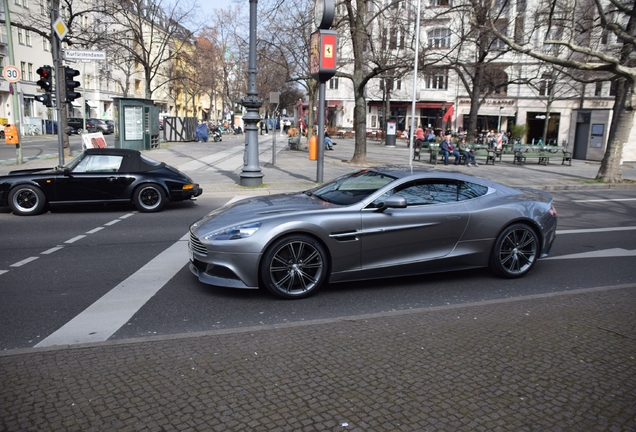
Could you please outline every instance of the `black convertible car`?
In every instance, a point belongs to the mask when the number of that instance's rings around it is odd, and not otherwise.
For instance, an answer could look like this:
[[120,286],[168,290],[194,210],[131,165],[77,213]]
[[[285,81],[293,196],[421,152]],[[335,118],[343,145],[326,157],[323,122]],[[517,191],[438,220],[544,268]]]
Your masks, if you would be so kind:
[[164,163],[153,160],[135,150],[107,148],[86,149],[81,155],[61,167],[11,171],[7,176],[0,176],[0,207],[9,206],[15,215],[35,215],[43,212],[49,206],[73,204],[110,203],[132,203],[142,212],[156,212],[161,210],[168,201],[180,201],[194,198],[202,194],[202,189],[187,176],[176,169]]

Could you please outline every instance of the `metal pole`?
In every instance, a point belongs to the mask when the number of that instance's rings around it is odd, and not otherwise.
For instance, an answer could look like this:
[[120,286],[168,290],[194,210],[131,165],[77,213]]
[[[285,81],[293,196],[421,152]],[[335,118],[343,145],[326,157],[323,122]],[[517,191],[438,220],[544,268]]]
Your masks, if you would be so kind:
[[416,95],[418,76],[418,64],[420,25],[420,20],[421,0],[418,0],[418,3],[416,19],[416,40],[415,49],[414,68],[413,83],[411,115],[411,128],[409,140],[409,165],[412,173],[413,167],[413,157],[414,151],[413,147],[414,143],[415,125],[415,117]]
[[497,133],[500,133],[501,131],[501,114],[503,107],[501,106],[499,107],[498,124]]
[[59,1],[53,0],[51,3],[51,11],[50,15],[51,19],[50,27],[51,33],[51,41],[53,60],[53,68],[55,72],[55,84],[56,108],[58,127],[58,141],[59,163],[60,167],[64,165],[64,158],[63,135],[66,131],[62,131],[60,122],[61,116],[61,112],[64,101],[62,99],[66,92],[62,93],[62,88],[65,88],[65,79],[60,58],[60,39],[55,35],[55,31],[52,24],[57,20],[59,5]]
[[249,0],[250,6],[250,22],[248,80],[248,86],[247,95],[238,102],[245,107],[247,112],[243,119],[245,124],[246,146],[244,154],[244,165],[240,177],[240,186],[258,186],[262,184],[262,179],[263,175],[259,166],[258,136],[257,123],[261,120],[258,110],[263,104],[263,99],[258,98],[258,93],[256,87],[256,77],[257,73],[256,62],[257,0]]
[[[11,84],[13,89],[12,100],[12,104],[14,123],[15,128],[16,126],[18,143],[16,145],[16,161],[19,166],[23,163],[22,150],[20,142],[20,117],[18,93],[18,82]],[[8,0],[4,0],[3,2],[9,49],[9,60],[11,65],[15,65],[15,58],[13,48],[13,44],[10,14],[8,3]]]
[[317,172],[316,182],[323,182],[324,160],[325,141],[324,136],[326,93],[326,82],[320,82],[319,87],[318,116],[318,149]]

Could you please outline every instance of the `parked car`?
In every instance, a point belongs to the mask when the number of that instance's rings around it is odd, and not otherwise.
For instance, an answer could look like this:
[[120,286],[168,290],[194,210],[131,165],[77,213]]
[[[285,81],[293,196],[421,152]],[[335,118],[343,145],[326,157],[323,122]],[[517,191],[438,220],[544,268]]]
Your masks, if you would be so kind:
[[147,157],[136,150],[107,148],[86,149],[81,155],[62,167],[11,171],[7,176],[0,176],[0,207],[10,207],[15,215],[35,215],[44,212],[47,207],[75,204],[133,203],[140,212],[158,212],[170,201],[181,201],[195,198],[202,193],[202,189],[187,176],[175,168]]
[[112,125],[108,125],[104,120],[92,118],[87,120],[86,125],[87,123],[87,130],[90,132],[100,132],[103,134],[111,134],[114,132],[114,128]]
[[556,235],[557,217],[552,198],[548,193],[527,188],[513,188],[467,175],[434,171],[411,172],[407,169],[387,169],[368,169],[345,175],[325,184],[303,192],[247,198],[215,210],[191,225],[189,235],[190,270],[204,283],[226,287],[256,289],[261,285],[277,296],[290,299],[305,297],[314,293],[322,284],[488,267],[497,275],[507,278],[520,278],[532,269],[538,258],[548,256]]
[[74,117],[68,117],[67,120],[67,126],[72,129],[73,133],[79,133],[84,127],[84,122],[82,118]]
[[111,133],[115,132],[114,131],[114,121],[112,120],[104,120],[107,125],[108,125],[112,132]]

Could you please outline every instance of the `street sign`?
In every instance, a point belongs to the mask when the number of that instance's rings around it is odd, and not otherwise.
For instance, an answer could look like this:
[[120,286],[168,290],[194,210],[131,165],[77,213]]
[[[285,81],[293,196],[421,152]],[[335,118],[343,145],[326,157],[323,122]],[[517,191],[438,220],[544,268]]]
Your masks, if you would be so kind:
[[6,80],[11,83],[15,83],[21,80],[21,73],[20,69],[16,66],[10,65],[7,66],[6,65],[3,71],[3,75]]
[[90,51],[68,50],[64,50],[64,60],[106,60],[106,53],[103,51]]
[[63,40],[68,33],[69,30],[67,26],[60,17],[53,23],[53,28],[55,32],[60,40]]

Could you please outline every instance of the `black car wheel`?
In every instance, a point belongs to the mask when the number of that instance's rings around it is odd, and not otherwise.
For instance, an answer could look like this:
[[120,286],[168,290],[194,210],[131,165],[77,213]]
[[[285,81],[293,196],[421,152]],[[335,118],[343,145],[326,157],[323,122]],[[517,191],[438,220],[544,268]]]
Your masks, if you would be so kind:
[[490,259],[490,268],[497,274],[503,277],[510,278],[515,278],[520,277],[527,273],[533,266],[537,259],[538,238],[534,230],[527,225],[523,224],[514,224],[504,230],[497,239],[493,248]]
[[261,268],[261,277],[264,284],[270,292],[279,297],[289,299],[297,299],[309,296],[320,287],[326,278],[327,268],[327,260],[325,251],[321,244],[311,237],[303,235],[292,235],[281,238],[268,248],[264,256]]
[[167,200],[166,195],[161,186],[154,184],[145,184],[138,187],[135,191],[133,197],[133,202],[140,212],[157,212],[163,209]]
[[14,214],[23,216],[30,215],[36,215],[42,213],[46,205],[46,199],[44,194],[41,189],[36,186],[30,185],[19,185],[10,190],[8,197],[9,201],[9,205]]

